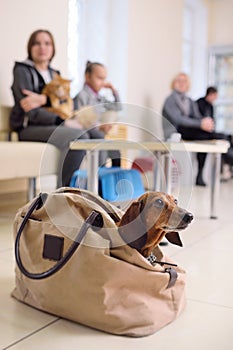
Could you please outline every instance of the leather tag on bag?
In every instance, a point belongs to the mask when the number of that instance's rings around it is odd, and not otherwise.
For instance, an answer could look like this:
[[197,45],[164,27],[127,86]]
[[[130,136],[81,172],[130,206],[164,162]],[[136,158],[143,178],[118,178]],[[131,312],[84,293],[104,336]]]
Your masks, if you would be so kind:
[[59,261],[62,257],[63,256],[64,238],[62,237],[45,234],[44,238],[43,257],[45,259],[53,260],[55,261]]

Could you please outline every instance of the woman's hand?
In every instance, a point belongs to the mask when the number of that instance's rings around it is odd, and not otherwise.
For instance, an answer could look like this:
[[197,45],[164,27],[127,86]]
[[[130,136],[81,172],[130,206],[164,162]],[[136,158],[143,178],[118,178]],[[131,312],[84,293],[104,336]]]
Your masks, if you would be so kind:
[[22,98],[20,102],[20,104],[24,112],[28,112],[33,109],[40,107],[46,104],[47,100],[47,99],[46,95],[35,93],[29,90],[25,89],[22,90],[22,91],[25,96],[26,94],[26,97]]
[[214,123],[213,119],[210,117],[206,117],[202,119],[201,122],[201,129],[208,132],[212,132],[213,131],[215,126]]

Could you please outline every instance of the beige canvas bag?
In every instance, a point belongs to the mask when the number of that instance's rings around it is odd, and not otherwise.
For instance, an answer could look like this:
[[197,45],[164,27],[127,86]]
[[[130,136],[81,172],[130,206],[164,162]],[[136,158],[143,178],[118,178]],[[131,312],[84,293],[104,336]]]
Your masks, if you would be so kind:
[[185,305],[185,271],[179,267],[171,265],[175,263],[161,252],[159,246],[154,253],[158,262],[154,266],[136,250],[125,244],[119,235],[116,223],[122,215],[121,211],[107,202],[85,190],[62,188],[50,194],[41,194],[17,212],[14,223],[16,266],[15,270],[16,278],[16,286],[12,293],[13,297],[38,309],[109,333],[139,337],[151,334],[173,321],[181,312]]

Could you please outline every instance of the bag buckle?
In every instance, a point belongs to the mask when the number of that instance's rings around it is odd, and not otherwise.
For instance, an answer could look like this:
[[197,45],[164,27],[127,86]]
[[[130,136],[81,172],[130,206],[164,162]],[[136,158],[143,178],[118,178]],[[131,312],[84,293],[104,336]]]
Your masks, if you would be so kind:
[[162,266],[167,265],[176,267],[179,265],[172,263],[168,263],[168,262],[156,260],[156,256],[152,253],[147,257],[147,259],[151,264],[153,266],[157,265],[155,264],[160,264]]
[[169,273],[170,278],[166,289],[170,288],[174,286],[178,277],[178,274],[176,270],[170,267],[165,269],[165,273]]
[[164,273],[169,273],[169,281],[167,286],[166,289],[170,288],[174,286],[176,281],[178,277],[178,273],[177,272],[172,266],[176,267],[177,265],[177,264],[165,262],[164,261],[160,261],[156,260],[156,257],[152,252],[147,259],[151,264],[153,266],[157,265],[155,264],[159,264],[162,266],[167,265],[171,267],[165,267]]

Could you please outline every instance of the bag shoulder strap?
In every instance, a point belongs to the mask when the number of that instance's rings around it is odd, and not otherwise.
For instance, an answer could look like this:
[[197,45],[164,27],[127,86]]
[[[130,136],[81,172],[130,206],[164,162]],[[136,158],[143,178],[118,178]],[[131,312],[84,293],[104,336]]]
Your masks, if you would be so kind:
[[70,259],[78,247],[80,243],[85,235],[88,229],[91,227],[96,230],[103,226],[103,220],[101,215],[99,212],[93,211],[90,214],[85,220],[75,238],[73,243],[70,247],[66,253],[53,267],[48,270],[41,273],[32,273],[27,270],[24,266],[21,259],[20,252],[20,239],[24,229],[30,217],[34,210],[35,210],[41,206],[43,201],[43,194],[39,194],[36,198],[32,203],[23,219],[23,220],[18,230],[16,235],[15,246],[15,256],[17,265],[21,272],[26,276],[31,279],[37,279],[35,280],[43,279],[49,277],[54,274],[62,268]]

